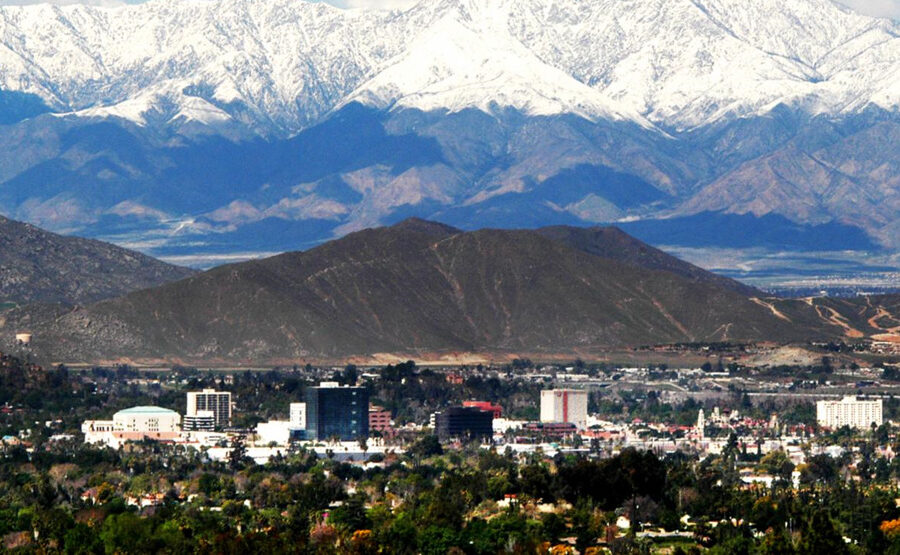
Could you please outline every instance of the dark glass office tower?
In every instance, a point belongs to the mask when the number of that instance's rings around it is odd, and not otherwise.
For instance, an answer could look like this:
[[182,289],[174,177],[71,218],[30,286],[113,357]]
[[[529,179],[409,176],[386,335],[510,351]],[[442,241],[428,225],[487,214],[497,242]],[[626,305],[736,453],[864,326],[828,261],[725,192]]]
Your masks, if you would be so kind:
[[368,437],[368,412],[369,402],[367,389],[363,387],[341,387],[334,383],[324,383],[317,387],[309,387],[306,391],[306,439],[324,441],[335,438],[345,441],[353,441],[363,437]]
[[436,433],[441,441],[446,441],[452,439],[465,439],[485,437],[490,437],[493,432],[493,412],[484,411],[477,407],[449,407],[436,415]]

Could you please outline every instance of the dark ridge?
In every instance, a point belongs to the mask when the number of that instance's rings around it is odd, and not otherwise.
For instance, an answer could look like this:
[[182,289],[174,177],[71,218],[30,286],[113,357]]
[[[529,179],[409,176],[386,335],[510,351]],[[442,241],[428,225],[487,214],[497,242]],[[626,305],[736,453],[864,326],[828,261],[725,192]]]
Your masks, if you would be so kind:
[[79,304],[93,302],[184,278],[194,274],[193,270],[171,265],[139,253],[99,241],[55,234],[25,223],[19,222],[0,216],[0,303],[29,303],[34,302]]
[[701,271],[646,246],[615,229],[482,230],[464,233],[442,224],[414,219],[393,226],[360,231],[306,251],[220,267],[191,278],[33,321],[35,350],[55,360],[85,361],[145,358],[179,360],[257,361],[314,358],[343,358],[383,353],[481,352],[486,353],[554,353],[664,343],[763,340],[793,341],[840,336],[842,327],[821,318],[813,307],[800,301],[780,308],[790,315],[784,318],[767,303],[743,294],[732,282],[715,280]]
[[576,249],[602,257],[649,269],[668,271],[685,278],[704,283],[712,284],[750,296],[762,296],[759,290],[729,278],[718,275],[681,260],[632,237],[616,227],[597,227],[585,228],[566,226],[554,226],[536,230],[544,236],[562,242]]

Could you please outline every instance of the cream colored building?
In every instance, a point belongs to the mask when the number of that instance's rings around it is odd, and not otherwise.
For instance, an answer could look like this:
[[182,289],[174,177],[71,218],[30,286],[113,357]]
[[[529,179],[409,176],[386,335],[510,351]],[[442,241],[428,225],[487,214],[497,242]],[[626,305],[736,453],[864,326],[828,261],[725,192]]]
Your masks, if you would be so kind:
[[556,389],[552,390],[542,390],[541,395],[541,422],[549,423],[554,422],[567,422],[574,423],[579,430],[586,428],[587,420],[588,392],[584,390],[566,389]]
[[840,400],[821,400],[817,402],[817,421],[820,426],[835,429],[845,426],[858,429],[869,429],[873,423],[879,427],[883,422],[882,399],[866,400],[860,400],[853,396],[847,396]]
[[116,430],[135,432],[176,432],[180,431],[181,416],[176,411],[154,406],[139,406],[120,411],[114,414],[113,419]]
[[144,439],[166,440],[173,441],[179,437],[180,431],[181,417],[177,412],[164,408],[152,406],[139,406],[123,410],[115,413],[112,420],[91,420],[83,422],[81,429],[85,436],[85,443],[102,443],[114,448],[117,448],[127,441],[138,441]]

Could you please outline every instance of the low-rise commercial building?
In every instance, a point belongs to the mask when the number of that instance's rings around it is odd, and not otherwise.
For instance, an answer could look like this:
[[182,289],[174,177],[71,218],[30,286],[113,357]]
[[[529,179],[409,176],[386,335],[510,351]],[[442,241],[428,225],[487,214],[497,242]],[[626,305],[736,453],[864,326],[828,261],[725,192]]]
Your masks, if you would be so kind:
[[523,428],[526,431],[536,433],[550,437],[562,437],[576,433],[577,429],[574,423],[568,422],[550,422],[546,423],[540,422],[527,422]]
[[385,436],[391,436],[394,432],[392,421],[391,412],[381,407],[370,406],[368,415],[370,432],[377,432]]
[[293,425],[291,421],[269,421],[257,424],[256,433],[258,438],[257,445],[286,445],[290,442]]
[[210,432],[215,429],[215,417],[212,411],[197,411],[197,415],[186,415],[183,419],[183,431],[201,431]]

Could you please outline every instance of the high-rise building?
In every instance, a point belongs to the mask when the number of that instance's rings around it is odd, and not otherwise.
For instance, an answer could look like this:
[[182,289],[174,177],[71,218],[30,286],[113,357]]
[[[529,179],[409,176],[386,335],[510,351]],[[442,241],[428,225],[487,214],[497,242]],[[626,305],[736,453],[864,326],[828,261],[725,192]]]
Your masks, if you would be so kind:
[[306,388],[306,439],[323,441],[336,438],[342,441],[351,441],[368,437],[369,427],[368,413],[369,407],[369,399],[368,390],[364,387],[339,386],[336,382],[323,382],[317,387]]
[[588,392],[584,390],[565,389],[541,390],[541,410],[540,414],[541,422],[549,423],[554,422],[569,422],[574,424],[580,429],[586,428],[587,420]]
[[882,399],[868,400],[860,400],[854,396],[847,396],[839,401],[835,400],[821,400],[817,402],[817,421],[821,426],[835,429],[845,426],[858,429],[868,429],[873,424],[880,426],[883,422]]
[[493,433],[493,412],[484,411],[477,407],[450,407],[435,414],[435,427],[437,436],[443,441],[454,439],[463,439],[481,437],[490,437]]
[[187,403],[186,416],[191,417],[198,416],[201,411],[207,411],[212,412],[214,419],[214,425],[219,428],[231,425],[232,413],[231,392],[221,392],[210,389],[204,389],[199,392],[187,392]]

